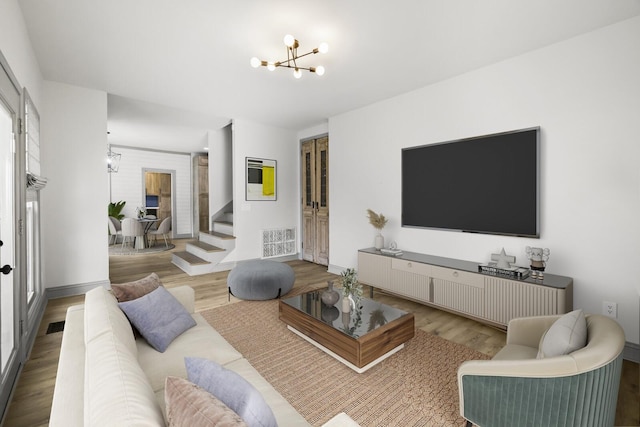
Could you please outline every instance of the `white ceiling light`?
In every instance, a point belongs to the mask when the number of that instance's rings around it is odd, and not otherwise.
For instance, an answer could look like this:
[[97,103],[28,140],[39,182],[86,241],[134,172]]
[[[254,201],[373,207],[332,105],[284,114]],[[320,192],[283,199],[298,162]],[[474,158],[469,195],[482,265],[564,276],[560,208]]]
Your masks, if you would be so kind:
[[250,63],[252,67],[257,68],[261,66],[264,66],[271,71],[275,70],[278,67],[290,68],[294,70],[293,74],[296,79],[299,79],[302,75],[301,70],[306,70],[321,76],[325,73],[325,69],[323,66],[311,67],[303,67],[298,65],[297,60],[308,55],[328,52],[328,44],[324,42],[320,44],[318,48],[316,48],[309,52],[299,55],[298,52],[299,42],[291,35],[289,34],[284,37],[283,41],[287,50],[287,59],[283,61],[273,62],[264,61],[256,57],[251,58]]

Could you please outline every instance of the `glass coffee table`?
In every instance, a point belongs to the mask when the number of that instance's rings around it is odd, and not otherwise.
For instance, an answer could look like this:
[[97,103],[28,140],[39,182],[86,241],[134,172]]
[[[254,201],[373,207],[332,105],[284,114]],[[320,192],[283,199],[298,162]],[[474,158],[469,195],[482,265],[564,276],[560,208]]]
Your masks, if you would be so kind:
[[287,298],[282,298],[279,302],[279,319],[287,324],[290,330],[359,373],[364,372],[403,348],[405,343],[415,335],[414,315],[367,298],[361,298],[356,308],[347,313],[340,312],[341,300],[332,307],[325,305],[321,300],[322,289]]

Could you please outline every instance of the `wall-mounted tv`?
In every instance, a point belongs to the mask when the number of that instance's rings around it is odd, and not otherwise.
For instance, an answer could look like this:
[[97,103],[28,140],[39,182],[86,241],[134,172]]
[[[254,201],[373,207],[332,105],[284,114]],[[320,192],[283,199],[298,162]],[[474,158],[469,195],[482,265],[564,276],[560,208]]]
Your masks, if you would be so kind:
[[539,216],[540,127],[531,128],[402,149],[402,226],[491,234],[531,237],[540,237]]

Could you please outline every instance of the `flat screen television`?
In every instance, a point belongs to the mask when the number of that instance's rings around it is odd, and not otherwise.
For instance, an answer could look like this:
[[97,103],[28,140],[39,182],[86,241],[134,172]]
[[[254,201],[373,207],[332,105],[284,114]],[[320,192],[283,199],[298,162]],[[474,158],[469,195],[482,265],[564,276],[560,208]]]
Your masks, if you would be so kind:
[[518,130],[402,149],[402,183],[401,210],[403,227],[416,227],[478,233],[530,237],[538,238],[540,234],[539,213],[540,127]]

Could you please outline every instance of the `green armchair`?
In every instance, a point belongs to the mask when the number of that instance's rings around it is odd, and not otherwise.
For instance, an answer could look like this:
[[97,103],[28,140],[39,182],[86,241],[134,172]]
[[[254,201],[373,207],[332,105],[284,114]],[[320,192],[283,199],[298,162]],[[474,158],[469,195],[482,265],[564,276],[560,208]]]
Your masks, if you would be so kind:
[[458,380],[460,403],[460,413],[467,421],[467,425],[473,424],[483,427],[542,426],[546,427],[561,426],[614,426],[618,392],[622,366],[622,353],[625,343],[624,332],[615,320],[599,315],[586,315],[587,329],[587,346],[566,355],[537,359],[538,347],[544,333],[560,316],[545,316],[513,319],[509,322],[506,346],[490,361],[469,361],[462,364],[458,371]]

